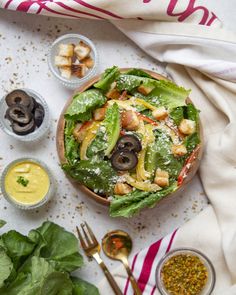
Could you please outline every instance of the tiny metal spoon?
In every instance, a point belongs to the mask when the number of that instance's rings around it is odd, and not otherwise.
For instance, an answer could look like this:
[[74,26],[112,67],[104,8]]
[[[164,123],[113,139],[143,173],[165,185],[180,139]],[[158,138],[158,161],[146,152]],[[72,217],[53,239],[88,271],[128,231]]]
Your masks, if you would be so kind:
[[108,257],[112,259],[121,261],[126,269],[129,278],[133,288],[135,295],[141,295],[142,293],[136,281],[128,264],[128,257],[131,251],[132,247],[132,241],[130,237],[126,232],[120,230],[116,230],[106,234],[102,240],[102,247],[104,252]]

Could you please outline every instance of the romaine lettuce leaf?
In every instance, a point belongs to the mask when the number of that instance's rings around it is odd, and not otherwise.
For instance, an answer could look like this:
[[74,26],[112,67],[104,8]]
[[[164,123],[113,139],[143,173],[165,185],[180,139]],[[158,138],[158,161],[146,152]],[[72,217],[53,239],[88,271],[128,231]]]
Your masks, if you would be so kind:
[[127,75],[132,75],[136,76],[149,78],[152,79],[152,76],[147,73],[144,71],[140,69],[134,69],[136,68],[129,70],[126,72],[124,73]]
[[95,88],[98,88],[105,92],[108,91],[111,86],[112,83],[117,79],[120,74],[119,68],[117,66],[113,66],[113,67],[106,69],[100,80],[96,83],[94,85]]
[[4,220],[0,220],[0,228],[4,226],[6,223]]
[[117,87],[119,91],[126,90],[132,92],[136,88],[142,84],[148,86],[153,86],[155,87],[148,96],[141,96],[148,101],[155,103],[155,100],[158,107],[160,105],[172,109],[177,107],[186,105],[185,101],[191,91],[185,89],[185,88],[181,87],[170,81],[164,80],[158,80],[132,75],[121,74],[117,81]]
[[70,164],[73,164],[79,157],[79,145],[77,141],[75,139],[73,135],[73,131],[75,127],[76,123],[75,121],[67,119],[66,122],[64,134],[65,134],[64,140],[65,148],[65,156],[67,160]]
[[168,136],[163,132],[158,131],[160,132],[156,132],[156,139],[155,144],[149,146],[148,148],[147,155],[145,160],[145,164],[146,170],[152,173],[158,168],[159,168],[168,172],[170,177],[170,182],[172,179],[172,181],[176,179],[176,178],[179,174],[182,168],[183,163],[183,159],[179,158],[179,159],[174,157],[171,151],[172,142],[169,136]]
[[190,103],[191,104],[187,104],[187,106],[185,108],[185,118],[191,120],[195,121],[198,125],[199,121],[199,109],[198,111],[194,105]]
[[111,203],[110,208],[110,216],[113,217],[131,217],[140,211],[141,209],[146,208],[151,208],[155,206],[158,202],[159,201],[167,195],[176,190],[177,186],[176,182],[175,181],[172,185],[157,192],[153,193],[136,190],[132,192],[131,193],[121,197],[114,197]]
[[120,116],[119,109],[118,105],[115,103],[108,108],[107,107],[105,118],[103,122],[102,122],[98,132],[97,133],[95,138],[90,145],[87,152],[87,156],[90,158],[94,158],[94,155],[98,155],[102,160],[104,156],[108,156],[110,154],[114,147],[119,137],[120,131]]
[[106,101],[106,98],[99,89],[90,89],[75,95],[72,102],[68,108],[65,114],[65,118],[68,119],[75,120],[83,122],[90,120],[92,117],[92,111],[104,105]]
[[110,194],[113,192],[114,183],[116,182],[117,176],[116,172],[112,167],[110,163],[106,161],[97,162],[93,162],[89,160],[81,160],[77,164],[73,166],[66,164],[65,163],[62,167],[70,176],[86,186],[91,189],[101,193]]
[[191,153],[200,142],[199,134],[196,132],[190,135],[185,138],[184,143],[187,149],[189,155],[189,153]]
[[184,112],[183,107],[176,107],[178,108],[174,108],[170,113],[170,116],[173,120],[176,125],[178,126],[180,123],[184,118]]

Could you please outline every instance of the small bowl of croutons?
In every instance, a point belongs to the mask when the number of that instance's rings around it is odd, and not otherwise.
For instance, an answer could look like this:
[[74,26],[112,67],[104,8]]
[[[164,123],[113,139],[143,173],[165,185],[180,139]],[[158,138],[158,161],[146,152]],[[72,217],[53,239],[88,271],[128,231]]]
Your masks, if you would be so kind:
[[97,50],[94,44],[91,40],[84,36],[77,34],[67,34],[62,36],[55,40],[50,49],[48,56],[48,61],[49,67],[54,76],[65,86],[69,88],[75,89],[95,75],[97,70],[98,62],[98,55]]

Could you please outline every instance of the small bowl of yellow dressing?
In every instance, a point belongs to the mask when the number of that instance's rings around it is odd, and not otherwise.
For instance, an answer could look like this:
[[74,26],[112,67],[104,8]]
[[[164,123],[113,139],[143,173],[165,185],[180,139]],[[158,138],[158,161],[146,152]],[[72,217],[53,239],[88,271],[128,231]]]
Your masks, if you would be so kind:
[[2,174],[1,181],[1,190],[6,200],[18,208],[23,209],[34,209],[39,207],[43,205],[52,197],[55,192],[55,184],[54,179],[51,172],[47,166],[43,162],[33,158],[20,158],[10,163],[4,170]]

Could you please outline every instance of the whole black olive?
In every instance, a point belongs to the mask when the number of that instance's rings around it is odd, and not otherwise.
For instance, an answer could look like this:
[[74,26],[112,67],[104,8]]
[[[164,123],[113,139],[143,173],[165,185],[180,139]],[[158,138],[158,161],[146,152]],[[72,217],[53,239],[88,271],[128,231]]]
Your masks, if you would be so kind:
[[33,119],[28,123],[29,124],[23,125],[19,124],[15,122],[12,125],[12,129],[15,134],[23,136],[24,135],[26,135],[33,132],[35,129],[35,123]]
[[32,103],[32,99],[25,91],[18,89],[11,92],[7,95],[5,99],[8,106],[12,106],[16,104],[22,105],[26,107],[29,107]]
[[44,111],[43,107],[39,104],[37,108],[35,109],[34,116],[35,123],[37,127],[40,127],[43,121],[45,112]]
[[142,146],[140,141],[137,136],[133,135],[123,135],[118,141],[116,145],[116,149],[119,150],[126,150],[136,152],[140,152],[142,150]]
[[13,105],[7,109],[5,117],[9,120],[12,121],[19,123],[24,125],[29,123],[32,117],[32,115],[27,108],[22,105]]
[[124,171],[131,170],[137,166],[138,160],[136,154],[133,152],[132,152],[125,150],[121,150],[123,151],[118,151],[114,152],[111,158],[111,163],[114,169],[118,170],[119,171]]

